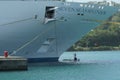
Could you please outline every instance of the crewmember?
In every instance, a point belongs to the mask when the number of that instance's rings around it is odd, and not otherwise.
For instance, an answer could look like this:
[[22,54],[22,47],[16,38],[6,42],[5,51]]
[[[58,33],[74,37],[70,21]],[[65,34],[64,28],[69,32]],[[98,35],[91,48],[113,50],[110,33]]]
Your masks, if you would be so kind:
[[74,61],[77,61],[76,52],[74,55]]

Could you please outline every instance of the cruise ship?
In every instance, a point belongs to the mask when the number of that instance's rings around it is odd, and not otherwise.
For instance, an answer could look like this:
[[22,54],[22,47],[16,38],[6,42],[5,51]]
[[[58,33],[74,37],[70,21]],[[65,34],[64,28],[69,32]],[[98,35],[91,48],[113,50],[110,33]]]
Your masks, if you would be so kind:
[[4,51],[8,51],[10,56],[22,56],[29,59],[27,60],[30,62],[53,62],[58,61],[59,58],[61,54],[77,41],[80,39],[87,33],[102,23],[98,22],[100,21],[104,21],[106,20],[119,11],[119,7],[114,6],[110,5],[103,5],[88,3],[68,2],[67,2],[63,0],[0,0],[0,51],[0,55],[3,55]]

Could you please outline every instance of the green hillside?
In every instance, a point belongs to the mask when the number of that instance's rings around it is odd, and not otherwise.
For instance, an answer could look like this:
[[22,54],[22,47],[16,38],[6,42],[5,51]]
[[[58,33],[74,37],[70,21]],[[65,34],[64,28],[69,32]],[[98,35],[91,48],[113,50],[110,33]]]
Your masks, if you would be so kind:
[[[95,29],[90,32],[86,35],[80,40],[76,43],[70,48],[69,47],[69,51],[81,51],[86,50],[84,51],[93,50],[120,50],[120,24],[118,24],[120,21],[120,13],[117,13],[115,14],[111,17],[107,20],[109,21],[103,23]],[[108,23],[111,22],[113,23]]]

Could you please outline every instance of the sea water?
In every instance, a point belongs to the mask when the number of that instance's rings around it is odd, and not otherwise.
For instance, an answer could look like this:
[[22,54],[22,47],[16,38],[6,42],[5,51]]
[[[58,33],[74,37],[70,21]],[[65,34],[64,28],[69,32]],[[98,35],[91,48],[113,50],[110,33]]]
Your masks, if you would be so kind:
[[60,64],[56,63],[52,64],[50,63],[40,64],[42,63],[29,64],[28,71],[12,71],[0,72],[0,80],[120,80],[120,51],[92,51],[88,52],[66,52],[61,56],[59,60],[66,59],[71,59],[73,58],[75,53],[77,54],[77,58],[80,59],[80,63],[78,64]]

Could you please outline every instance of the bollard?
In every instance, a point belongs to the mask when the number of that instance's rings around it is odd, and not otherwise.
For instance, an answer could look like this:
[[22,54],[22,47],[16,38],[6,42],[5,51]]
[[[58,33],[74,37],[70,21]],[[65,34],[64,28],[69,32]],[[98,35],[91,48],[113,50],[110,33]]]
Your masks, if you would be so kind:
[[4,57],[7,58],[8,56],[8,51],[4,51]]

